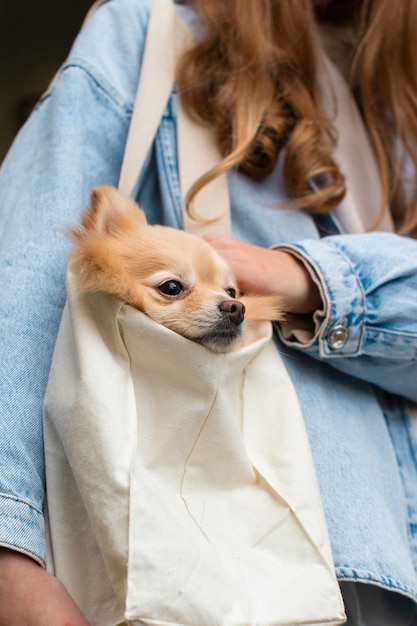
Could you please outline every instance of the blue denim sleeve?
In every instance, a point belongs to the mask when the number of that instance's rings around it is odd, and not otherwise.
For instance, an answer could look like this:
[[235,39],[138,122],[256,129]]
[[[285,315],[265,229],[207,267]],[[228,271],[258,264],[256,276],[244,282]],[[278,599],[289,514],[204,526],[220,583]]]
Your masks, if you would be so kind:
[[412,400],[417,400],[417,241],[389,233],[374,232],[363,234],[330,236],[319,240],[306,240],[286,247],[312,268],[320,283],[325,304],[325,313],[312,340],[305,343],[298,341],[295,335],[282,337],[286,344],[306,352],[315,358],[325,360],[334,367],[344,372],[372,383],[387,391],[400,395]]
[[[54,81],[49,92],[42,100],[17,138],[0,171],[0,545],[12,548],[31,556],[43,564],[45,557],[45,535],[43,514],[44,492],[44,471],[42,425],[42,404],[55,340],[65,299],[64,275],[68,245],[64,232],[67,227],[74,224],[87,201],[91,188],[98,184],[117,184],[142,51],[147,12],[133,0],[104,4],[75,46],[69,60]],[[125,33],[121,39],[119,28]]]

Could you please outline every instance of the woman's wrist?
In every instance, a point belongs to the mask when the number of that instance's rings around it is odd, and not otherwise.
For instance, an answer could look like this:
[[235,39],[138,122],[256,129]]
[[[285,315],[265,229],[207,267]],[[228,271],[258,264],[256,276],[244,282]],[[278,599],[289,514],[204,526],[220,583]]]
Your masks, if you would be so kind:
[[297,314],[310,314],[319,309],[323,308],[323,302],[318,284],[313,278],[312,273],[302,261],[297,256],[286,250],[278,249],[271,250],[276,256],[275,262],[277,281],[273,288],[282,295],[283,307],[290,312]]

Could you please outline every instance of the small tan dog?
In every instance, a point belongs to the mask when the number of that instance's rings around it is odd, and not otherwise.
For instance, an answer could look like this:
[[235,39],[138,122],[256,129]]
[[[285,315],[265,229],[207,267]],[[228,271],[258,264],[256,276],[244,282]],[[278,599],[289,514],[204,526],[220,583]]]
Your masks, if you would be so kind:
[[72,229],[70,235],[75,245],[70,258],[79,266],[81,290],[86,291],[105,292],[113,295],[143,312],[155,321],[180,334],[217,352],[227,352],[239,346],[246,326],[262,320],[282,320],[283,316],[278,296],[239,296],[235,279],[230,268],[223,258],[205,241],[191,234],[165,226],[149,226],[139,206],[112,187],[102,186],[92,190],[90,205],[81,218],[81,226]]

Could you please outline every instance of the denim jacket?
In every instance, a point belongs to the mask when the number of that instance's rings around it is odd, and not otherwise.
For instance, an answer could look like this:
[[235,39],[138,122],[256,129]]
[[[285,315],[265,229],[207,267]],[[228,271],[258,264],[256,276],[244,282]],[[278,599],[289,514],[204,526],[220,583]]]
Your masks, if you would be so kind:
[[[303,343],[281,331],[278,345],[301,402],[315,463],[330,535],[337,574],[340,580],[370,582],[417,599],[417,444],[407,409],[407,400],[417,401],[417,241],[389,233],[344,234],[330,215],[319,219],[304,211],[285,208],[286,195],[278,164],[276,171],[261,182],[253,181],[234,171],[228,175],[232,214],[232,236],[263,246],[285,245],[303,258],[319,277],[327,309],[311,342]],[[0,545],[12,547],[44,563],[45,557],[42,403],[56,335],[65,298],[64,275],[68,245],[64,229],[76,223],[94,185],[117,184],[142,56],[151,0],[112,0],[99,9],[77,38],[70,55],[14,143],[0,171]],[[180,229],[181,214],[176,147],[175,96],[173,92],[137,185],[136,196],[151,223],[161,222]]]

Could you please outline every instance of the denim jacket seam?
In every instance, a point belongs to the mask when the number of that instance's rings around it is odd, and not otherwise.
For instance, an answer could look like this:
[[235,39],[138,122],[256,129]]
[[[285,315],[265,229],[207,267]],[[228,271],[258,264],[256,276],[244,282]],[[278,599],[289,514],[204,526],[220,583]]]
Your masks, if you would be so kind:
[[[351,260],[338,247],[334,245],[331,238],[327,238],[325,242],[333,251],[349,271],[345,271],[345,275],[351,277],[353,282],[354,295],[359,295],[357,307],[357,312],[353,313],[356,319],[353,323],[349,322],[349,311],[341,315],[338,311],[338,304],[333,295],[332,286],[320,268],[320,276],[323,276],[324,286],[329,297],[328,322],[326,328],[322,328],[318,338],[320,355],[329,359],[356,357],[362,353],[362,348],[366,323],[366,294],[359,276],[355,270]],[[340,325],[346,327],[348,330],[355,329],[356,335],[353,341],[354,345],[351,345],[351,340],[348,340],[345,346],[338,350],[334,350],[329,346],[328,339],[334,328]],[[351,297],[350,304],[354,302]]]
[[[409,444],[411,459],[417,467],[417,445],[414,428],[409,415],[406,407],[404,410],[406,423],[408,446]],[[417,555],[414,545],[415,547],[416,542],[413,533],[412,529],[413,519],[413,514],[411,509],[409,505],[407,505],[408,517],[407,522],[407,533],[410,546],[410,552],[416,568],[417,566]]]
[[368,342],[371,345],[378,344],[379,347],[378,354],[374,349],[373,356],[380,356],[385,354],[388,349],[390,352],[390,357],[399,362],[406,361],[412,363],[417,361],[417,348],[416,350],[417,335],[408,333],[395,331],[381,327],[374,326],[366,328],[364,340],[364,351],[366,354],[366,346]]
[[336,575],[339,581],[349,581],[357,583],[359,582],[372,583],[380,585],[389,590],[402,592],[415,600],[417,599],[417,589],[410,587],[412,586],[405,585],[390,576],[378,575],[369,571],[354,567],[342,566],[335,566]]
[[411,420],[408,410],[405,410],[405,418],[407,421],[407,437],[414,462],[417,467],[417,435]]
[[[7,521],[2,527],[2,531],[0,541],[0,546],[25,554],[35,560],[44,568],[46,564],[44,526],[44,515],[42,510],[31,502],[24,498],[17,496],[0,492],[0,501],[5,509],[5,520],[9,519],[14,524],[15,516],[21,519],[19,532],[11,531]],[[32,516],[28,513],[32,511]],[[6,503],[15,503],[9,505]]]
[[[417,565],[417,556],[413,548],[413,538],[411,530],[411,526],[410,522],[411,518],[411,512],[409,504],[406,495],[406,480],[403,476],[403,470],[404,464],[401,459],[400,455],[396,454],[397,461],[403,487],[404,495],[404,507],[407,512],[406,525],[406,529],[408,541],[410,548],[410,552],[415,568]],[[390,421],[386,416],[386,421],[388,429],[390,429]],[[410,445],[409,437],[407,436],[408,441]]]
[[372,331],[394,337],[403,338],[401,337],[409,338],[415,341],[417,338],[417,334],[403,331],[393,330],[389,328],[385,328],[382,326],[373,325],[368,327],[370,331]]
[[39,514],[43,516],[43,511],[38,507],[31,502],[21,497],[15,496],[1,492],[0,493],[0,498],[2,498],[15,501],[28,506]]
[[133,110],[133,101],[126,101],[107,79],[97,71],[96,67],[81,58],[73,57],[62,66],[57,75],[41,98],[40,102],[51,96],[61,76],[72,69],[79,70],[84,73],[107,98],[113,105],[120,116],[125,120],[130,118]]
[[388,430],[392,439],[401,480],[404,494],[404,506],[407,512],[406,521],[406,529],[410,550],[410,554],[415,567],[417,567],[417,554],[415,550],[415,541],[411,527],[413,523],[413,514],[409,502],[408,491],[407,487],[408,483],[406,472],[407,468],[407,460],[405,463],[401,454],[398,453],[398,449],[395,443],[395,432],[393,428],[393,417],[402,417],[406,422],[406,439],[412,461],[417,466],[416,445],[412,438],[412,431],[413,427],[411,423],[406,404],[403,398],[398,397],[394,399],[396,405],[392,405],[391,414],[384,406],[382,402],[380,404]]
[[182,205],[180,181],[178,174],[178,167],[177,158],[175,152],[172,148],[172,144],[169,125],[172,124],[176,129],[176,90],[174,89],[171,93],[159,127],[155,139],[157,148],[161,154],[164,173],[166,178],[166,182],[177,222],[177,228],[182,228]]

